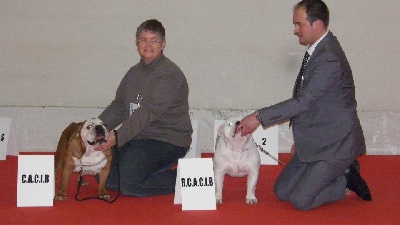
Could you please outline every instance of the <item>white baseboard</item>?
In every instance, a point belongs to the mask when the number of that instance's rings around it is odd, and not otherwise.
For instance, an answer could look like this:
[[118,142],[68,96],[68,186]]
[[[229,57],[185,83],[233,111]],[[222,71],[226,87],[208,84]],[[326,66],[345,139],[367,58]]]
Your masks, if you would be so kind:
[[[13,119],[12,122],[15,129],[17,140],[22,152],[52,152],[56,150],[57,143],[63,129],[71,122],[77,122],[97,116],[102,112],[103,108],[85,108],[63,107],[0,107],[0,117],[8,117]],[[367,150],[367,154],[372,155],[400,155],[400,139],[398,135],[400,132],[400,127],[398,124],[400,120],[400,112],[396,111],[359,111],[359,115],[366,140]],[[249,114],[255,110],[214,110],[192,109],[190,111],[191,119],[199,120],[199,139],[203,153],[213,152],[213,132],[214,120],[220,120],[233,116]],[[288,127],[288,123],[279,125],[279,153],[289,153],[293,140],[291,132]]]

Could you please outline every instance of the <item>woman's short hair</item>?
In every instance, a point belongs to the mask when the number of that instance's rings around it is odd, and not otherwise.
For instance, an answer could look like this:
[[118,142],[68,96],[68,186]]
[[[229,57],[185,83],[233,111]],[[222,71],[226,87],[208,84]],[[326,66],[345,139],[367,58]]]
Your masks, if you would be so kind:
[[148,31],[156,33],[163,39],[161,40],[165,40],[165,29],[162,24],[162,23],[155,19],[151,19],[144,22],[137,28],[136,35],[136,39],[138,39],[141,33],[145,31]]

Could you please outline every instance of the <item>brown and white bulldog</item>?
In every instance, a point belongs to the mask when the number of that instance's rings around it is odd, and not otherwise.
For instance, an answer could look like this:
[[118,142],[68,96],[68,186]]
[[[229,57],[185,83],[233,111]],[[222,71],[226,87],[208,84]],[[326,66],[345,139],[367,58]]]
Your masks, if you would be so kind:
[[[61,169],[61,174],[59,186],[54,199],[57,200],[66,200],[66,195],[67,185],[72,172],[78,172],[82,171],[82,175],[94,175],[99,174],[99,197],[103,199],[109,199],[110,197],[105,187],[106,181],[109,174],[112,157],[110,149],[103,151],[98,151],[94,148],[108,140],[108,132],[103,122],[98,118],[94,118],[78,123],[72,123],[63,131],[59,141],[55,155],[55,175],[57,176]],[[84,186],[87,183],[83,183]]]

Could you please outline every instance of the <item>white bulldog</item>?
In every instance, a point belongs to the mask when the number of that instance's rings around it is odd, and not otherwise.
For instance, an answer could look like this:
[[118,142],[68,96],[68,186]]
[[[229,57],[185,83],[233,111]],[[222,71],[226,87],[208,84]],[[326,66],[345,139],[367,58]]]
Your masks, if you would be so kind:
[[213,158],[216,192],[216,200],[217,204],[222,204],[222,193],[224,176],[227,174],[232,177],[242,177],[247,175],[247,187],[246,204],[257,204],[258,202],[255,195],[255,191],[259,173],[260,164],[261,162],[257,147],[251,135],[249,135],[242,137],[240,133],[234,134],[237,125],[239,125],[241,118],[237,117],[238,118],[229,118],[218,128],[215,152]]

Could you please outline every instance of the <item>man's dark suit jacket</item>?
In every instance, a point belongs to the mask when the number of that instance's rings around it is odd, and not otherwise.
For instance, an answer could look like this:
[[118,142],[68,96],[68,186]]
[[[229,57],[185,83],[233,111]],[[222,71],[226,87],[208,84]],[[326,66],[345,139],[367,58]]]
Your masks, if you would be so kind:
[[263,127],[265,128],[274,124],[286,121],[292,117],[294,117],[292,128],[297,155],[302,162],[309,162],[320,160],[334,161],[341,160],[349,161],[354,160],[358,155],[365,154],[366,149],[364,137],[361,125],[357,114],[354,83],[351,69],[344,52],[341,47],[336,37],[329,31],[328,34],[319,42],[311,56],[304,72],[304,82],[297,95],[290,99],[260,110],[260,116],[263,122]]

